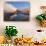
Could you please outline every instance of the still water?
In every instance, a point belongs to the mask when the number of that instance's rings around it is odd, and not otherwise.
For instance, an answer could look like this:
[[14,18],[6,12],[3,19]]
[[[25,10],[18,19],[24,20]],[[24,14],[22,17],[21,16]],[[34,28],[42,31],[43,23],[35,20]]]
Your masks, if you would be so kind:
[[29,15],[25,15],[21,13],[17,14],[16,14],[10,17],[11,20],[14,21],[28,21],[29,19]]
[[14,14],[14,15],[11,13],[6,13],[5,11],[4,16],[4,20],[7,21],[28,21],[29,19],[29,15],[26,15],[22,13]]

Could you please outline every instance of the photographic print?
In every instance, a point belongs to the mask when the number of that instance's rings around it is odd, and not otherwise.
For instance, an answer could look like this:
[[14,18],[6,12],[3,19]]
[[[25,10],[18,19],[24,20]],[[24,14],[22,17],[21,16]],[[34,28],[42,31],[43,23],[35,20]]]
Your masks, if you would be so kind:
[[5,2],[4,9],[4,21],[29,21],[30,9],[30,2],[26,1],[24,1],[18,2],[20,1],[8,2],[9,1]]

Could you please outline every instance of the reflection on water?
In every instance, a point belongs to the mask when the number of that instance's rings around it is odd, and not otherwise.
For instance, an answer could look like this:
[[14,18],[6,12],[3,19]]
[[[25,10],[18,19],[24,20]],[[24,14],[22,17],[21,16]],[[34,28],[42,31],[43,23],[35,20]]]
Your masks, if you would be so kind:
[[26,15],[21,13],[13,15],[8,13],[9,14],[5,13],[4,17],[5,16],[4,18],[8,18],[4,20],[11,21],[28,21],[29,19],[29,15]]
[[29,20],[29,16],[27,15],[21,14],[17,14],[17,16],[12,16],[14,17],[10,19],[13,21],[25,21]]

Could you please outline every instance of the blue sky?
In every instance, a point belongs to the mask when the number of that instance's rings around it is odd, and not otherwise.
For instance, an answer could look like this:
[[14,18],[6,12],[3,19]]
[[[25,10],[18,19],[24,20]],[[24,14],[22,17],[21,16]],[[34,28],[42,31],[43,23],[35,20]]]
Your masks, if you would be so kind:
[[7,3],[12,5],[18,9],[21,9],[30,8],[30,3],[28,2],[7,2]]

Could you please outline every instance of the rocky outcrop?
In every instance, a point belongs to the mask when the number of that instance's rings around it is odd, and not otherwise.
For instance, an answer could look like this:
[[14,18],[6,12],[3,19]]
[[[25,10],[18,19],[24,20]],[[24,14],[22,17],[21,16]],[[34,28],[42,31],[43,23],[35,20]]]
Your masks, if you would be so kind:
[[23,10],[15,10],[17,11],[13,13],[17,14],[22,13],[22,14],[29,15],[30,14],[30,10],[29,9],[25,9]]
[[24,9],[23,12],[25,15],[29,15],[30,13],[30,9]]

